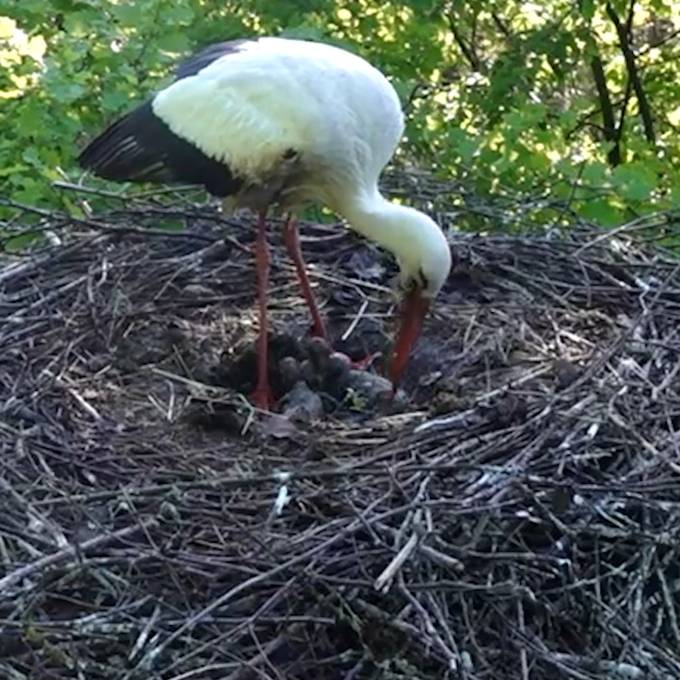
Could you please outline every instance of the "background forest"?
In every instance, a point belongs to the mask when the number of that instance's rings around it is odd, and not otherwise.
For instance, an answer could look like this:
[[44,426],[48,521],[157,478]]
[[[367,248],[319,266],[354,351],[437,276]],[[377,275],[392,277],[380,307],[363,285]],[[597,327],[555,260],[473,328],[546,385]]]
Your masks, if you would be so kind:
[[530,195],[535,216],[554,223],[556,211],[571,210],[590,221],[609,227],[648,212],[680,208],[680,10],[677,0],[548,0],[541,2],[471,0],[467,2],[419,0],[381,2],[373,0],[0,0],[0,195],[20,203],[79,211],[64,192],[54,191],[52,181],[78,181],[80,173],[73,159],[88,137],[160,85],[183,55],[208,43],[246,35],[269,34],[328,41],[356,51],[390,75],[408,111],[408,134],[398,162],[413,163],[444,178],[459,180],[479,196]]

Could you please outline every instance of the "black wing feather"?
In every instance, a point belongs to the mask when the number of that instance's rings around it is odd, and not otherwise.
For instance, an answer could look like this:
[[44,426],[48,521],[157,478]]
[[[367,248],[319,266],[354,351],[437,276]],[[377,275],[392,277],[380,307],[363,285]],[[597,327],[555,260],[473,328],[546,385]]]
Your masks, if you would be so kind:
[[113,124],[85,148],[79,156],[79,164],[102,178],[117,181],[201,184],[214,195],[223,197],[235,193],[242,186],[242,181],[235,176],[227,165],[209,157],[197,147],[172,132],[168,126],[153,113],[151,102],[147,102]]
[[[81,153],[78,160],[82,167],[105,179],[121,181],[201,184],[213,195],[224,197],[237,192],[243,183],[227,165],[206,155],[196,146],[173,133],[165,123],[155,115],[150,100],[114,123],[90,143]],[[234,40],[209,46],[180,64],[175,72],[176,80],[194,75],[206,66],[225,55],[234,53],[248,40]]]
[[188,58],[177,67],[175,71],[175,79],[179,80],[196,74],[211,63],[224,56],[236,53],[241,47],[247,43],[256,41],[257,39],[250,40],[246,39],[237,39],[229,41],[213,44]]

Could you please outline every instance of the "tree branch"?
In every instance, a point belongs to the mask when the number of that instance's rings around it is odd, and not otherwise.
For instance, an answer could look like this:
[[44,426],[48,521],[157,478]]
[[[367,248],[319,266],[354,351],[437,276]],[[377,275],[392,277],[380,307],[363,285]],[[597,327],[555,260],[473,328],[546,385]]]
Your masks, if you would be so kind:
[[636,0],[630,0],[628,15],[626,21],[625,28],[626,34],[629,38],[631,34],[635,11],[635,6]]
[[621,105],[619,121],[617,129],[617,136],[620,141],[623,137],[623,130],[627,111],[627,107],[631,97],[632,93],[632,85],[630,79],[629,79],[626,86],[626,89],[623,101]]
[[620,138],[617,130],[614,112],[610,94],[608,89],[603,65],[600,57],[597,55],[591,59],[590,65],[598,95],[602,115],[603,125],[603,132],[605,140],[612,142],[614,145],[608,154],[608,161],[611,166],[615,167],[621,163],[620,142]]
[[500,17],[496,12],[492,11],[491,16],[494,22],[497,27],[503,34],[507,38],[511,38],[512,36],[511,32]]
[[480,72],[482,71],[482,65],[473,48],[467,44],[463,36],[456,25],[456,18],[449,11],[448,18],[448,23],[454,38],[464,56],[474,70]]
[[611,3],[607,2],[605,11],[616,28],[622,53],[624,57],[629,78],[637,99],[646,139],[651,146],[655,144],[655,133],[652,113],[640,76],[637,66],[634,53],[630,41],[630,28],[635,0],[631,0],[629,18],[624,26]]

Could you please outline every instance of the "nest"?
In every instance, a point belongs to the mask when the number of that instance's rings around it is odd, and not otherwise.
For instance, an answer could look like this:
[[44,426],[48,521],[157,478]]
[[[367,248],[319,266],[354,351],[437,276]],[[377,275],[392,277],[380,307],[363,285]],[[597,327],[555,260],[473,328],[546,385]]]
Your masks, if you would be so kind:
[[[250,350],[256,329],[251,245],[255,234],[249,220],[225,219],[204,209],[139,201],[97,217],[74,221],[44,213],[39,228],[53,234],[54,245],[4,263],[0,276],[0,447],[2,471],[0,675],[6,678],[163,679],[403,679],[680,678],[680,277],[679,264],[661,250],[641,243],[645,224],[604,234],[578,224],[564,234],[530,237],[451,235],[456,262],[413,357],[401,404],[377,407],[347,394],[312,422],[258,414],[224,374]],[[346,353],[388,352],[395,311],[389,284],[394,267],[383,254],[334,225],[303,226],[303,246],[335,340]],[[271,316],[276,331],[300,340],[307,332],[305,309],[278,237],[274,232]],[[181,233],[144,228],[170,217],[185,222]]]

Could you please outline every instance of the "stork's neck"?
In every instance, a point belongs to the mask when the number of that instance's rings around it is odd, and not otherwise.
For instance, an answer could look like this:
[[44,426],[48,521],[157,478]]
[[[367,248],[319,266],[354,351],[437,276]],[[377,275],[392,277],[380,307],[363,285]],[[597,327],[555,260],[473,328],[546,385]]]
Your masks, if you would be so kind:
[[351,228],[377,244],[392,252],[402,265],[421,257],[432,238],[441,239],[441,231],[426,216],[413,208],[392,203],[384,198],[377,189],[369,192],[358,194],[350,198],[337,202],[333,209],[346,218]]

